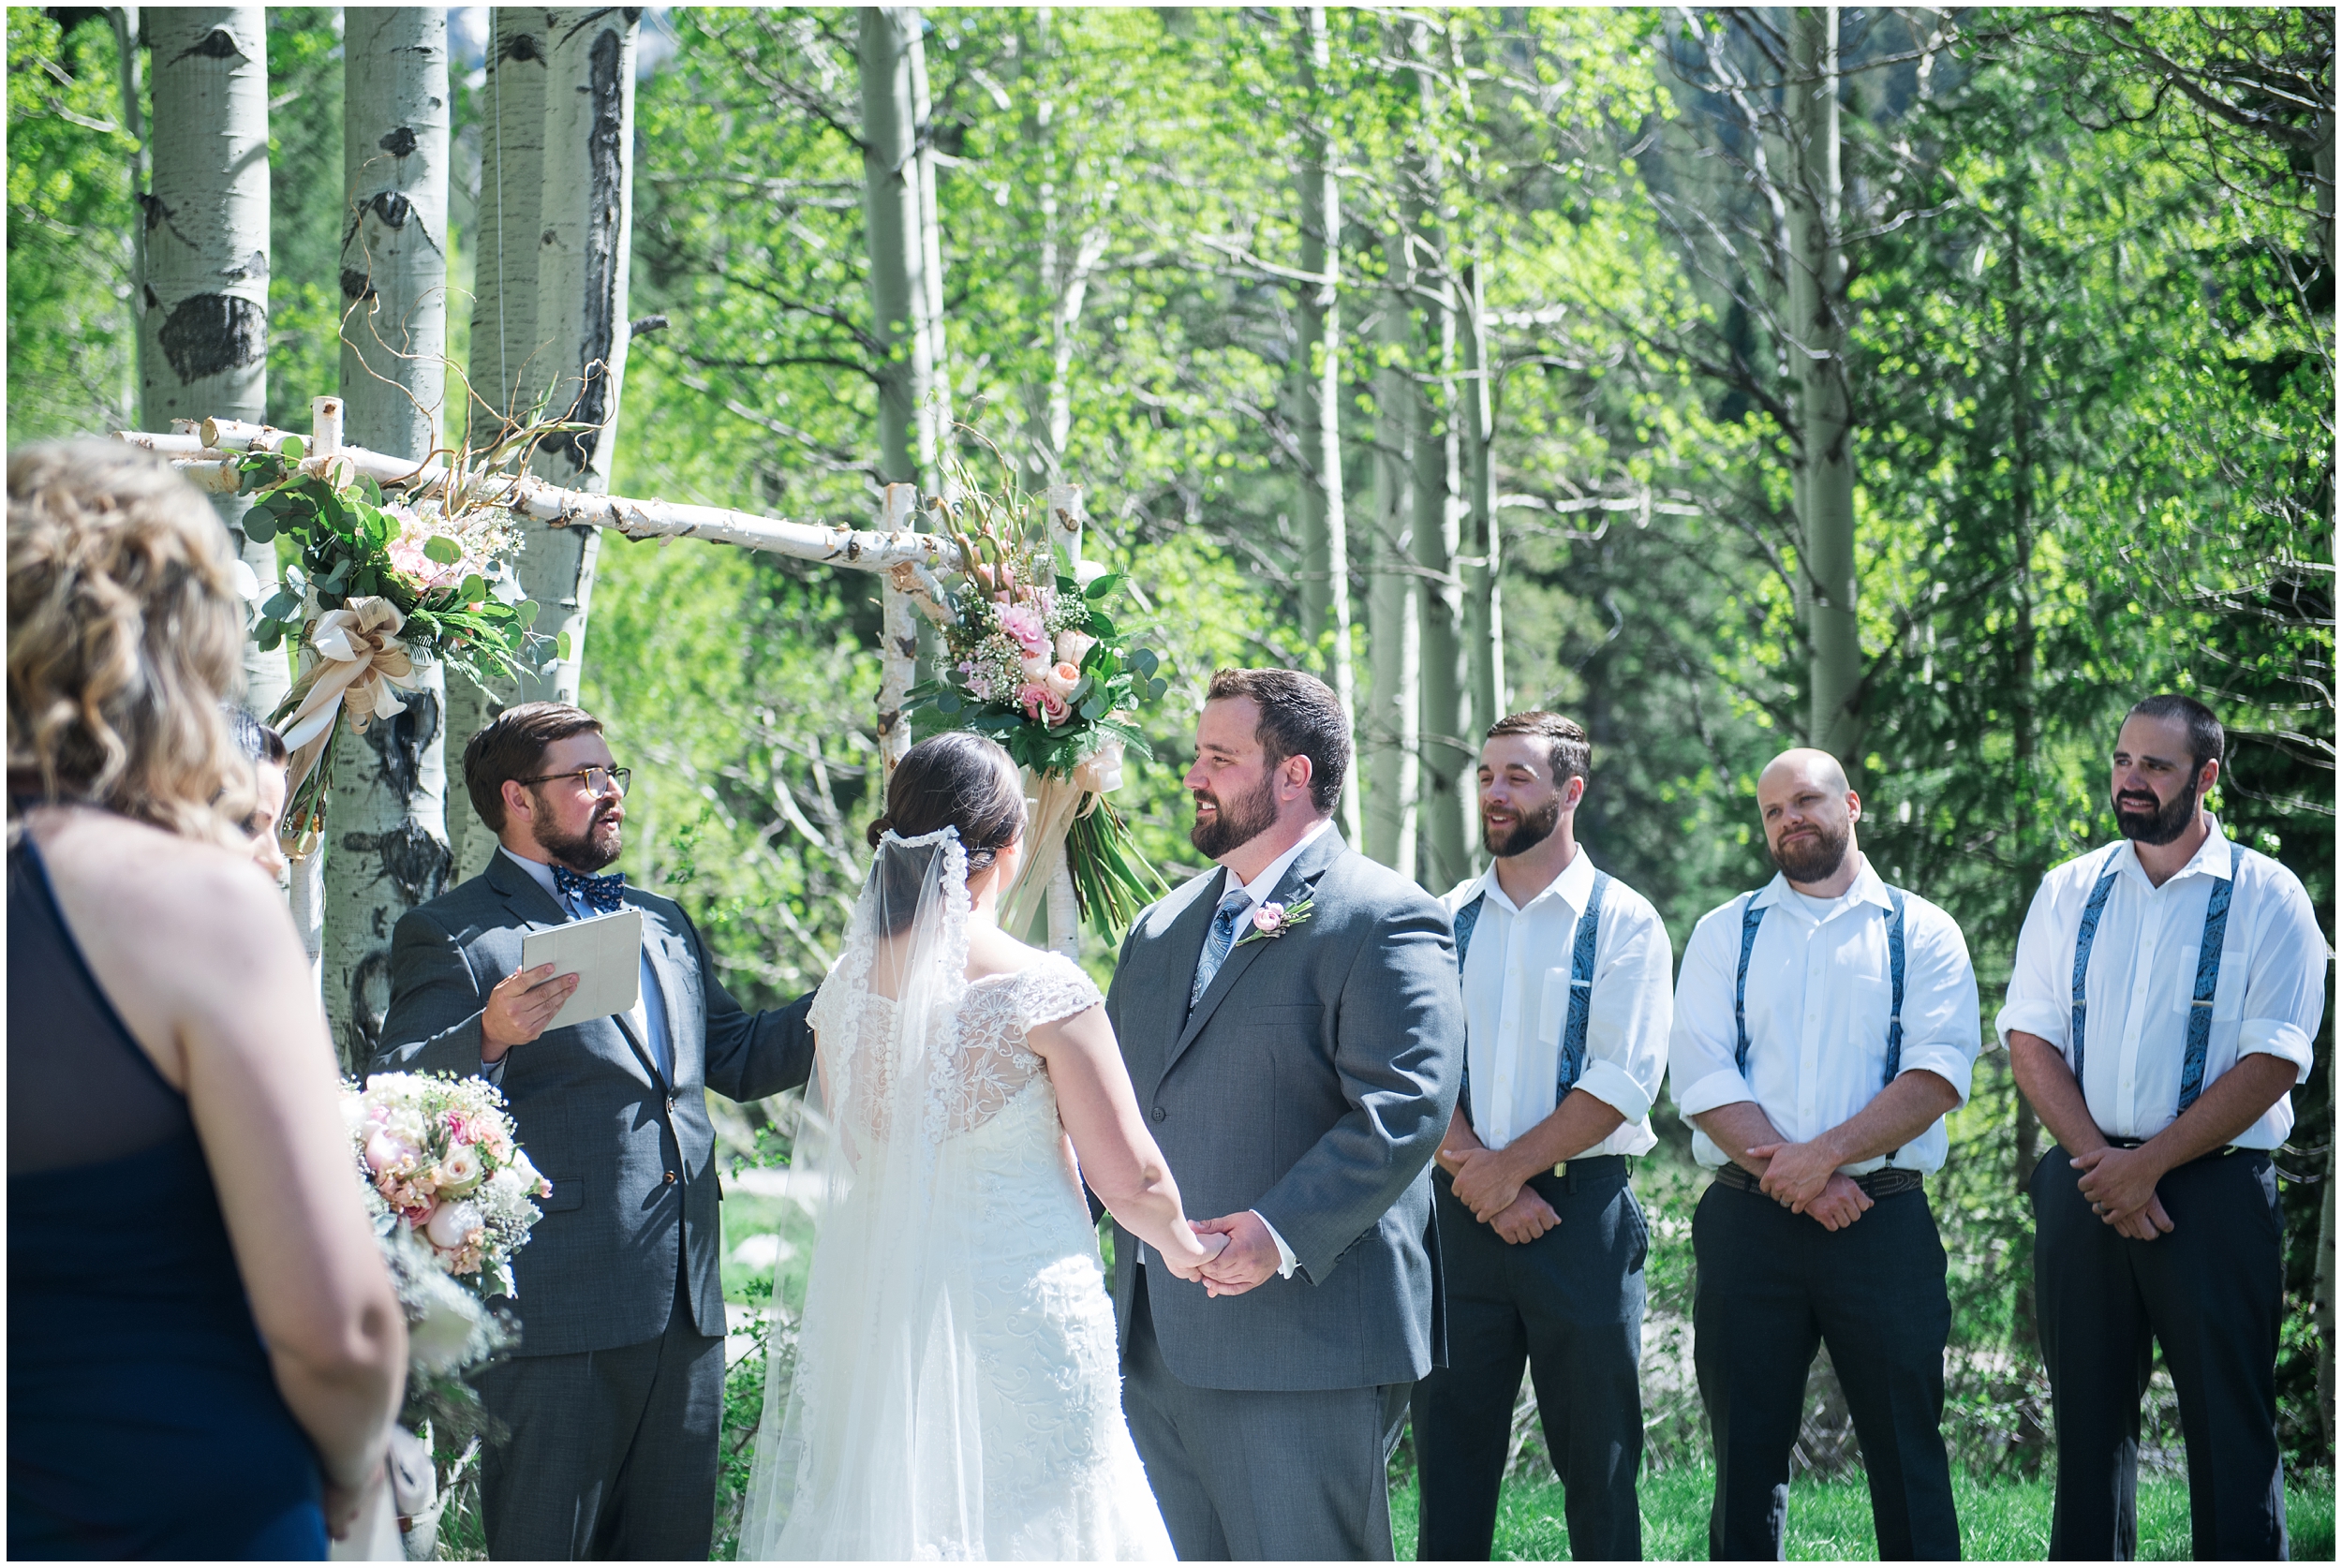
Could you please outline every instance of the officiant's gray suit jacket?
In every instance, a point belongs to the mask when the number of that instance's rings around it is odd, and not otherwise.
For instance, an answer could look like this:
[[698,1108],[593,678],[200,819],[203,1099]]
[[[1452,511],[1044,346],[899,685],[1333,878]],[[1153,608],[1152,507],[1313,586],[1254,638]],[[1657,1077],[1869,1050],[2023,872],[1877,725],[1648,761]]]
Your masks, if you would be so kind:
[[[1464,1027],[1449,923],[1435,899],[1327,831],[1302,850],[1269,897],[1287,906],[1310,899],[1309,919],[1282,934],[1235,945],[1192,1012],[1188,994],[1224,880],[1219,869],[1196,877],[1143,913],[1125,940],[1106,1005],[1140,1103],[1193,1220],[1258,1210],[1296,1253],[1297,1269],[1237,1296],[1214,1299],[1153,1261],[1146,1278],[1150,1320],[1167,1369],[1188,1385],[1228,1390],[1318,1390],[1413,1383],[1445,1358],[1442,1288],[1431,1220],[1430,1160],[1446,1130],[1461,1080]],[[1117,1316],[1127,1345],[1138,1240],[1116,1228]]]
[[[664,1332],[676,1301],[679,1249],[697,1331],[714,1337],[726,1332],[719,1276],[719,1190],[704,1088],[749,1101],[805,1083],[813,1057],[807,997],[784,1011],[749,1015],[722,988],[692,924],[674,902],[629,886],[624,901],[644,913],[645,946],[664,996],[674,1072],[669,1082],[626,1019],[614,1015],[548,1031],[507,1053],[501,1084],[523,1147],[554,1189],[514,1266],[522,1355],[565,1354],[642,1343]],[[490,989],[520,967],[525,936],[568,922],[568,913],[533,878],[497,852],[486,871],[401,917],[393,935],[391,1002],[373,1071],[481,1072],[482,1015]]]

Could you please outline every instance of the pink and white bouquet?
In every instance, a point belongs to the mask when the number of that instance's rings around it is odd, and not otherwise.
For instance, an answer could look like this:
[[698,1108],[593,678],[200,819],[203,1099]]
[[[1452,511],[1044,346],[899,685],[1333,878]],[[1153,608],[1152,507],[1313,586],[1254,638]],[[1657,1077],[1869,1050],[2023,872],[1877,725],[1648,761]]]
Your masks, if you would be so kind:
[[424,1244],[436,1267],[482,1296],[514,1294],[511,1260],[541,1215],[534,1201],[552,1191],[517,1144],[498,1089],[480,1077],[384,1073],[345,1092],[344,1112],[362,1176],[378,1206],[378,1220]]

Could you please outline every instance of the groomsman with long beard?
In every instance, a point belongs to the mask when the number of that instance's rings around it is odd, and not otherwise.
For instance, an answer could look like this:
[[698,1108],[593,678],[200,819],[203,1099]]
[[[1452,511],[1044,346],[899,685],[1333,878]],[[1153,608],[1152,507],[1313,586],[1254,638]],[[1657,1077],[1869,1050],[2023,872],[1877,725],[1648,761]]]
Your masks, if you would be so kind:
[[1534,1381],[1549,1456],[1564,1482],[1571,1556],[1579,1561],[1639,1559],[1642,1539],[1636,1484],[1643,1442],[1638,1372],[1648,1232],[1629,1184],[1629,1161],[1657,1144],[1648,1115],[1666,1073],[1672,954],[1664,925],[1646,898],[1594,866],[1575,835],[1576,812],[1587,788],[1591,748],[1580,727],[1562,716],[1533,710],[1505,717],[1490,729],[1477,771],[1484,841],[1493,864],[1444,899],[1455,927],[1468,1037],[1462,1094],[1439,1153],[1434,1191],[1447,1292],[1449,1357],[1413,1395],[1420,1488],[1419,1559],[1485,1561],[1490,1554],[1515,1399],[1526,1364]]
[[1786,1529],[1790,1462],[1815,1350],[1826,1343],[1848,1404],[1864,1460],[1881,1558],[1955,1560],[1961,1546],[1940,1418],[1949,1314],[1945,1255],[1922,1186],[1949,1154],[1944,1117],[1964,1101],[1981,1040],[1977,983],[1960,928],[1942,909],[1882,880],[1857,846],[1861,804],[1833,756],[1802,748],[1777,756],[1757,779],[1759,818],[1778,877],[1703,917],[1686,945],[1676,997],[1668,1073],[1678,1109],[1695,1125],[1694,1158],[1716,1175],[1695,1211],[1695,1358],[1718,1466],[1709,1540],[1713,1559],[1779,1559]]
[[2204,807],[2221,771],[2225,733],[2210,709],[2175,693],[2140,702],[2121,727],[2112,757],[2111,802],[2122,838],[2052,870],[2037,893],[2019,939],[2006,1004],[1997,1018],[2019,1086],[2058,1143],[2030,1174],[2039,1335],[2050,1378],[2058,1453],[2050,1559],[2128,1559],[2135,1549],[2139,1413],[2157,1343],[2173,1378],[2186,1438],[2195,1558],[2212,1560],[2283,1559],[2287,1549],[2282,1459],[2275,1422],[2275,1364],[2283,1319],[2283,1227],[2271,1156],[2293,1129],[2290,1091],[2310,1075],[2330,958],[2312,901],[2289,868],[2229,837]]

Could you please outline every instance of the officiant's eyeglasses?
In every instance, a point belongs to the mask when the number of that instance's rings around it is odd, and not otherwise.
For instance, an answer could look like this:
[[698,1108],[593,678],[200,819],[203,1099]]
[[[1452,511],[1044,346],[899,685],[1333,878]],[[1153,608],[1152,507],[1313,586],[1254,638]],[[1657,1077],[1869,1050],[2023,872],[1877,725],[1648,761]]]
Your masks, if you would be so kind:
[[600,796],[614,784],[619,796],[624,797],[628,791],[630,777],[630,769],[590,766],[574,772],[513,780],[526,786],[571,779],[582,780],[588,796]]

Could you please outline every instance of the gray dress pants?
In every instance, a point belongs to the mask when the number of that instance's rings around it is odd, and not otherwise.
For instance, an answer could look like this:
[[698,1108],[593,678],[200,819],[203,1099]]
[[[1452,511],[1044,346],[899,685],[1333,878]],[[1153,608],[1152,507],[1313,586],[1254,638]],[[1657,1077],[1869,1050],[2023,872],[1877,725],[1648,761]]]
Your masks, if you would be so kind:
[[1182,1561],[1390,1561],[1395,1557],[1385,1467],[1403,1425],[1411,1383],[1308,1391],[1240,1391],[1200,1388],[1178,1381],[1164,1364],[1152,1326],[1143,1265],[1133,1298],[1131,1329],[1123,1367],[1124,1413],[1176,1550]]
[[723,1339],[697,1333],[678,1269],[677,1304],[663,1335],[640,1344],[571,1354],[520,1356],[484,1372],[478,1383],[485,1408],[511,1429],[508,1440],[484,1447],[482,1475],[482,1514],[490,1557],[498,1560],[706,1560],[711,1544],[724,1385]]

